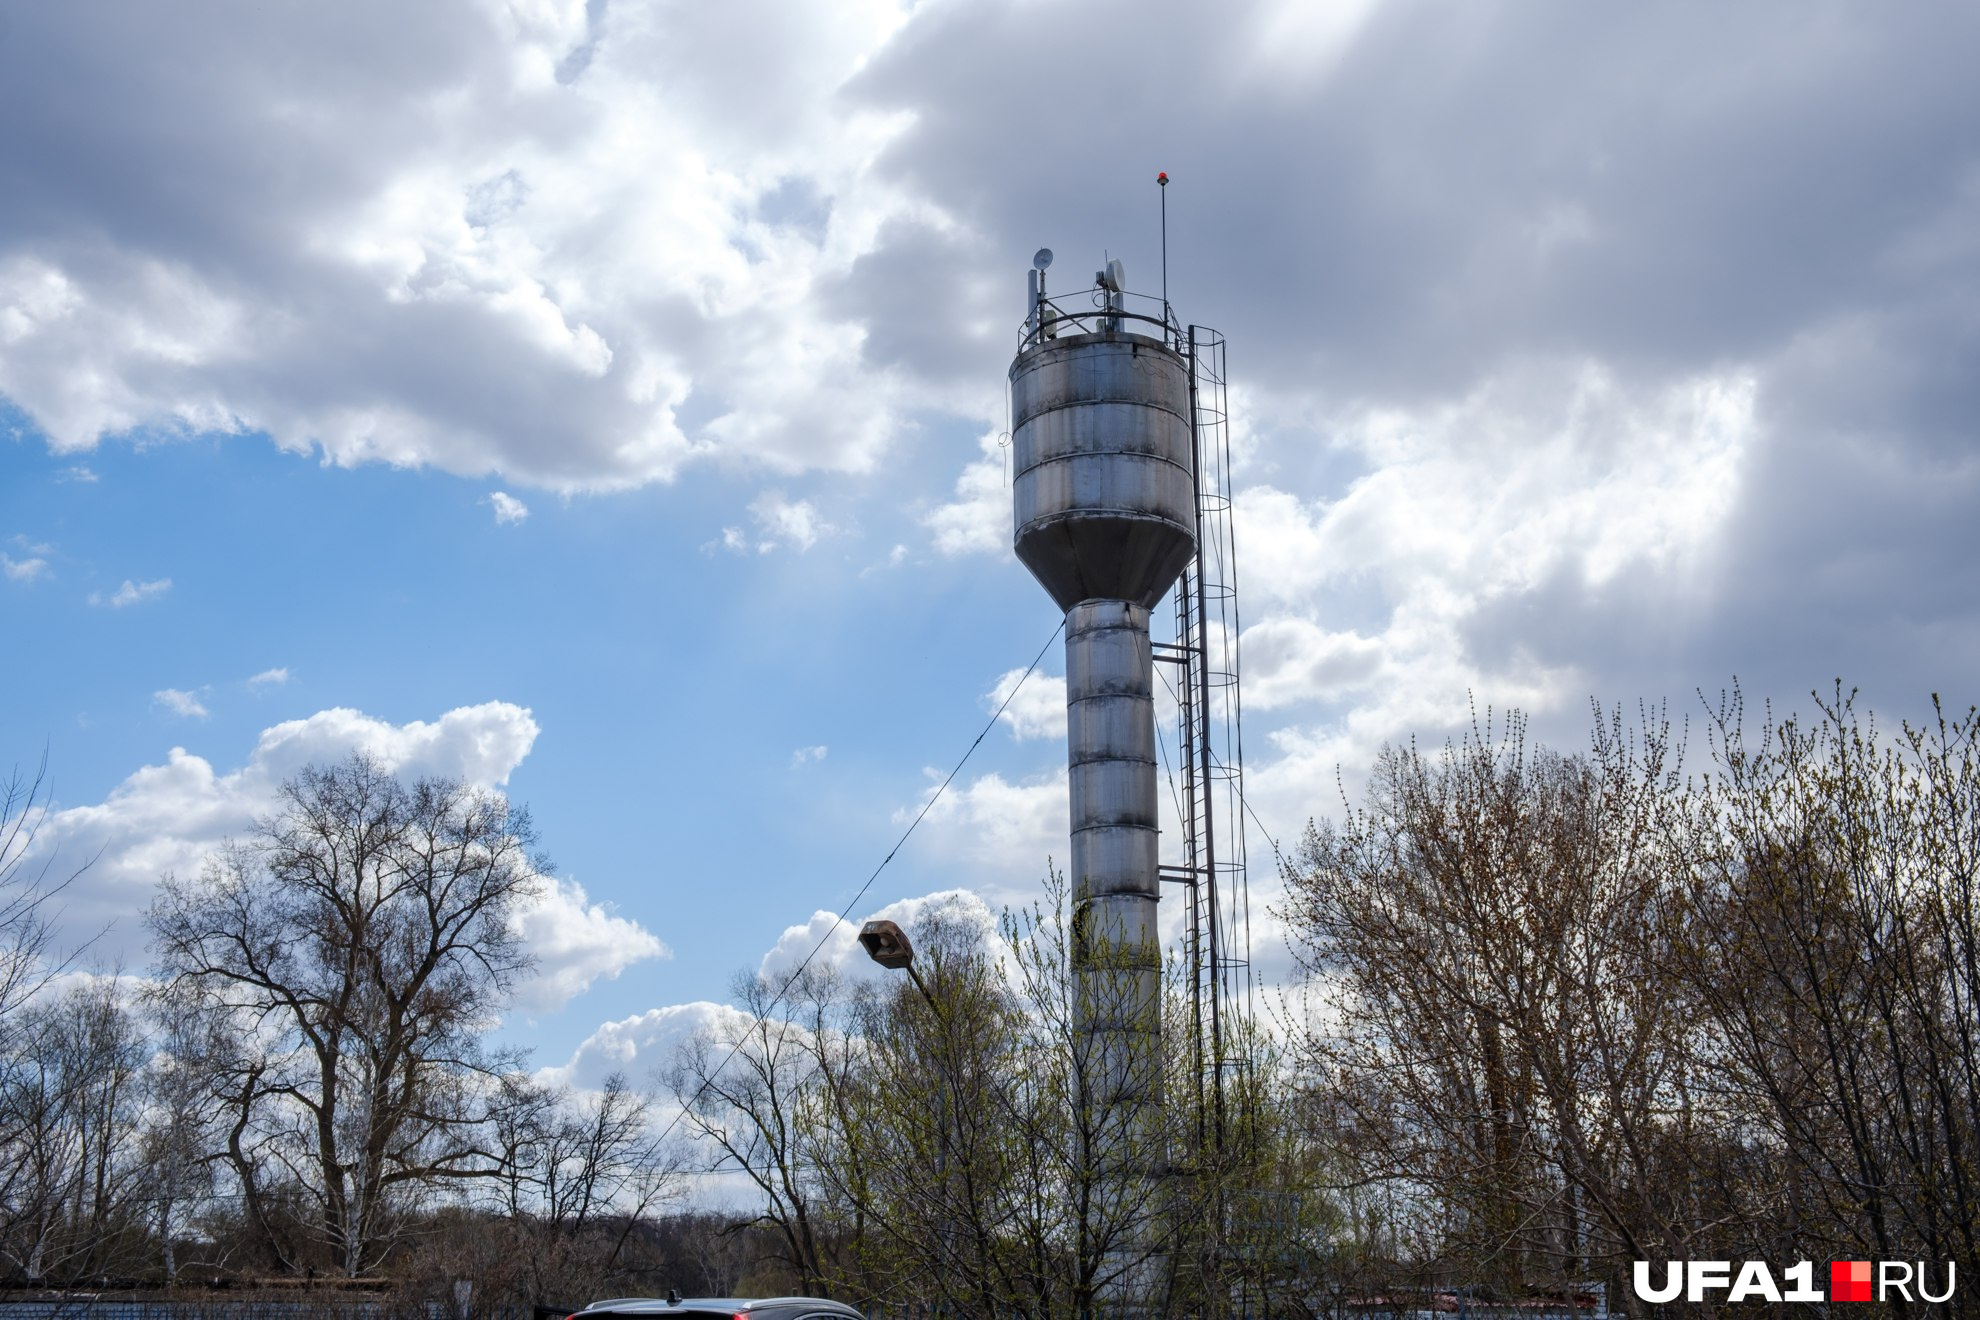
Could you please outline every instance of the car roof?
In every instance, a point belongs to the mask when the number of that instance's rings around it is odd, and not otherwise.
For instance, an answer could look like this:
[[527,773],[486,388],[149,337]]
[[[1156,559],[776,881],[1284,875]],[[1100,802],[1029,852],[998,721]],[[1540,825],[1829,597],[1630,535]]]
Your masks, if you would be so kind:
[[581,1314],[594,1314],[608,1312],[661,1316],[701,1310],[725,1311],[731,1314],[780,1310],[807,1310],[811,1312],[827,1312],[850,1317],[859,1317],[862,1313],[846,1304],[816,1297],[786,1296],[771,1298],[683,1298],[675,1303],[663,1298],[633,1297],[612,1299],[590,1303]]

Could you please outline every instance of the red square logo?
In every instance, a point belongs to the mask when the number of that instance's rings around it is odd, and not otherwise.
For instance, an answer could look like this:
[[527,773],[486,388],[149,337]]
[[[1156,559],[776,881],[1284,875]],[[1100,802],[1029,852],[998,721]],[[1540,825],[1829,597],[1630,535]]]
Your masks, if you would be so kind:
[[1872,1300],[1872,1263],[1867,1261],[1831,1261],[1831,1275],[1830,1302],[1868,1302]]

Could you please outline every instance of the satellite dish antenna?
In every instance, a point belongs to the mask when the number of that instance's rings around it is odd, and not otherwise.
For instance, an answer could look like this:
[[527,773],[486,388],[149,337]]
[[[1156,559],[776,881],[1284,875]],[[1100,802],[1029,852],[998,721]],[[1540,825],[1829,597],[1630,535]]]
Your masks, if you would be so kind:
[[1106,286],[1116,293],[1125,291],[1125,278],[1123,262],[1119,259],[1111,259],[1107,262],[1106,273]]
[[1043,272],[1053,263],[1053,252],[1048,248],[1041,248],[1035,253],[1032,263],[1033,268],[1038,271]]

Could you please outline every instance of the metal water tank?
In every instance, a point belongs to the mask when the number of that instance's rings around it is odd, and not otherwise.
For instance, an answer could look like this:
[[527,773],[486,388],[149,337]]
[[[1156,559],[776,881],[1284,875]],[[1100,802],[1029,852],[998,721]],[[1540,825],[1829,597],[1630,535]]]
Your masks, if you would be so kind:
[[1117,331],[1034,340],[1021,350],[1010,370],[1013,416],[1015,552],[1064,611],[1086,600],[1121,600],[1152,609],[1193,554],[1196,521],[1188,367],[1183,358],[1157,338]]

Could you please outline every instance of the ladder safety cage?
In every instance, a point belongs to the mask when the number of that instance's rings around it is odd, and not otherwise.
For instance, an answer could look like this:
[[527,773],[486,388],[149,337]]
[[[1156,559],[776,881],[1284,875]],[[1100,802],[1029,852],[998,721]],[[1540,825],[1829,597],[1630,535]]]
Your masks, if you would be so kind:
[[1196,552],[1174,590],[1176,642],[1156,648],[1156,659],[1177,665],[1177,726],[1181,781],[1178,806],[1182,827],[1182,863],[1163,867],[1163,879],[1187,885],[1189,905],[1184,932],[1199,1109],[1213,1128],[1204,1134],[1220,1152],[1224,1143],[1224,1084],[1244,1062],[1227,1020],[1234,1009],[1249,1021],[1254,997],[1244,818],[1238,583],[1232,510],[1233,484],[1224,336],[1211,328],[1193,325],[1179,332],[1191,379],[1198,526]]

